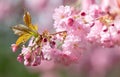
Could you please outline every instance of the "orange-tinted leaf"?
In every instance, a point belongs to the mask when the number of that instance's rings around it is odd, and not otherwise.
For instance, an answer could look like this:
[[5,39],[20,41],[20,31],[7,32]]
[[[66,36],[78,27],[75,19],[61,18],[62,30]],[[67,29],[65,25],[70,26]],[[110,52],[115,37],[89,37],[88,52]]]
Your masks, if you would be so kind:
[[22,43],[24,43],[32,36],[29,34],[24,34],[22,35],[17,39],[16,44],[18,45]]
[[30,13],[26,11],[23,17],[23,20],[27,27],[28,26],[29,26],[30,23],[31,25],[31,17]]

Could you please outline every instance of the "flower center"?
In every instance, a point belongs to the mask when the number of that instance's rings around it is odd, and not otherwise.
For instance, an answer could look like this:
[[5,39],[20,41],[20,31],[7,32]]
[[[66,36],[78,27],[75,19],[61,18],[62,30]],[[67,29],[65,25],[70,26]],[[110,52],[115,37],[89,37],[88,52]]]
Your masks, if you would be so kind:
[[103,16],[99,18],[100,22],[107,26],[108,28],[110,26],[113,21],[113,17],[109,15],[104,15],[106,16]]

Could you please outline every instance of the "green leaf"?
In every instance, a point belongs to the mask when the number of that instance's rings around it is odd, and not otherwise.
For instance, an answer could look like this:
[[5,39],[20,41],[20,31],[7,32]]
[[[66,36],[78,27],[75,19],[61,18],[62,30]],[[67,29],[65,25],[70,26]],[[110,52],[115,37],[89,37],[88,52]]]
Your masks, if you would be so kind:
[[21,24],[14,26],[12,26],[12,30],[13,30],[15,34],[20,36],[24,34],[25,33],[30,33],[30,29],[26,26]]

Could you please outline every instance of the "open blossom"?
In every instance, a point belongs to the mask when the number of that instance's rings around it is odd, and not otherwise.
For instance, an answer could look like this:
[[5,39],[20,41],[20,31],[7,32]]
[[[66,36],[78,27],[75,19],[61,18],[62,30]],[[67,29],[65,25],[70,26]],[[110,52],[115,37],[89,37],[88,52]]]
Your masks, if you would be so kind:
[[58,63],[61,64],[65,65],[69,65],[73,63],[76,63],[78,59],[77,57],[70,52],[68,51],[64,51],[56,49],[52,50],[52,57],[54,61],[54,62],[58,64]]
[[119,45],[119,38],[118,40],[119,33],[119,29],[120,31],[118,23],[119,19],[118,20],[119,15],[115,15],[110,13],[110,14],[106,12],[102,12],[105,14],[98,14],[100,15],[96,18],[95,19],[93,22],[94,22],[94,27],[93,25],[90,29],[90,31],[87,36],[88,40],[92,42],[96,42],[95,41],[100,44],[104,46],[111,47],[115,45]]
[[87,13],[85,12],[80,11],[75,9],[75,8],[68,6],[60,6],[60,7],[55,9],[55,13],[53,15],[54,23],[54,27],[57,32],[62,31],[67,31],[68,36],[70,34],[72,34],[78,36],[80,36],[81,38],[85,38],[84,37],[87,33],[87,26],[85,24],[87,21],[85,17],[88,17],[88,15],[86,16]]
[[53,59],[52,58],[52,56],[50,55],[52,55],[51,52],[52,54],[52,50],[55,48],[51,48],[50,44],[48,43],[42,47],[43,55],[44,55],[44,59],[49,60]]
[[83,41],[79,36],[69,35],[65,38],[67,39],[65,40],[63,45],[62,46],[64,52],[68,52],[72,54],[73,55],[74,55],[79,58],[80,58],[81,53],[84,51],[85,51],[86,48],[85,47],[86,43],[84,42]]
[[[75,9],[69,6],[60,6],[60,7],[55,9],[55,11],[53,15],[54,22],[54,26],[57,32],[58,31],[62,31],[66,30],[67,27],[65,26],[68,24],[72,25],[74,22],[74,18],[72,17],[75,13],[77,11],[73,10]],[[66,22],[67,20],[67,24]],[[68,28],[69,28],[69,27],[68,26]]]
[[68,17],[72,15],[74,11],[73,8],[69,7],[71,6],[67,6],[63,7],[65,6],[60,6],[60,7],[55,9],[55,14],[54,12],[53,19],[56,21],[61,21],[59,20],[66,18],[64,17]]

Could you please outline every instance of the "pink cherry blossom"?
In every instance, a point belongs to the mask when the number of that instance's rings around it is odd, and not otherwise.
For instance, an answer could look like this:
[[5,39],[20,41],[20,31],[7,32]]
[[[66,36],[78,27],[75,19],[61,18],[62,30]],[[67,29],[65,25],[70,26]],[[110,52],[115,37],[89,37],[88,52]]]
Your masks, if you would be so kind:
[[[53,15],[53,19],[55,20],[54,23],[54,27],[59,30],[56,31],[64,31],[66,27],[64,26],[66,25],[65,21],[70,19],[67,19],[67,17],[69,17],[73,15],[75,11],[74,10],[73,8],[69,6],[65,6],[64,8],[64,6],[60,6],[60,7],[55,9],[55,11]],[[68,20],[67,24],[69,22]],[[72,21],[72,23],[73,23],[73,22]]]
[[[95,72],[101,73],[105,73],[104,74],[99,76],[104,76],[108,68],[112,66],[111,63],[109,66],[110,61],[112,61],[110,57],[111,53],[107,53],[112,49],[114,50],[112,51],[117,51],[113,49],[116,48],[120,46],[120,38],[119,40],[120,34],[120,25],[119,27],[120,19],[120,7],[119,3],[115,3],[119,0],[103,0],[99,2],[95,0],[82,0],[82,5],[79,9],[74,6],[65,5],[65,6],[62,5],[55,9],[53,14],[53,18],[54,22],[53,21],[53,26],[55,30],[51,32],[45,31],[41,31],[42,33],[37,32],[37,36],[31,38],[28,44],[24,44],[22,45],[22,49],[20,53],[17,58],[18,62],[22,62],[27,66],[37,66],[43,63],[43,65],[45,61],[52,61],[52,63],[58,65],[58,67],[62,64],[67,66],[70,67],[67,65],[73,65],[71,66],[76,67],[75,69],[79,70],[79,68],[77,68],[77,66],[81,68],[81,63],[83,62],[83,66],[86,61],[83,61],[83,58],[88,58],[89,61],[87,65],[90,63],[91,69],[92,69],[89,73],[91,77],[95,77],[96,76]],[[43,1],[33,1],[33,4],[29,3],[28,3],[27,7],[34,9],[35,7],[35,11],[42,9],[37,7],[44,7],[46,4],[46,0],[41,0]],[[18,49],[16,45],[14,43],[12,46],[13,53],[14,52]],[[98,60],[99,62],[96,61]]]
[[73,63],[77,62],[77,57],[73,55],[68,51],[69,52],[65,51],[67,52],[59,50],[53,50],[52,52],[52,56],[54,60],[55,63],[59,63],[65,65],[69,65]]

